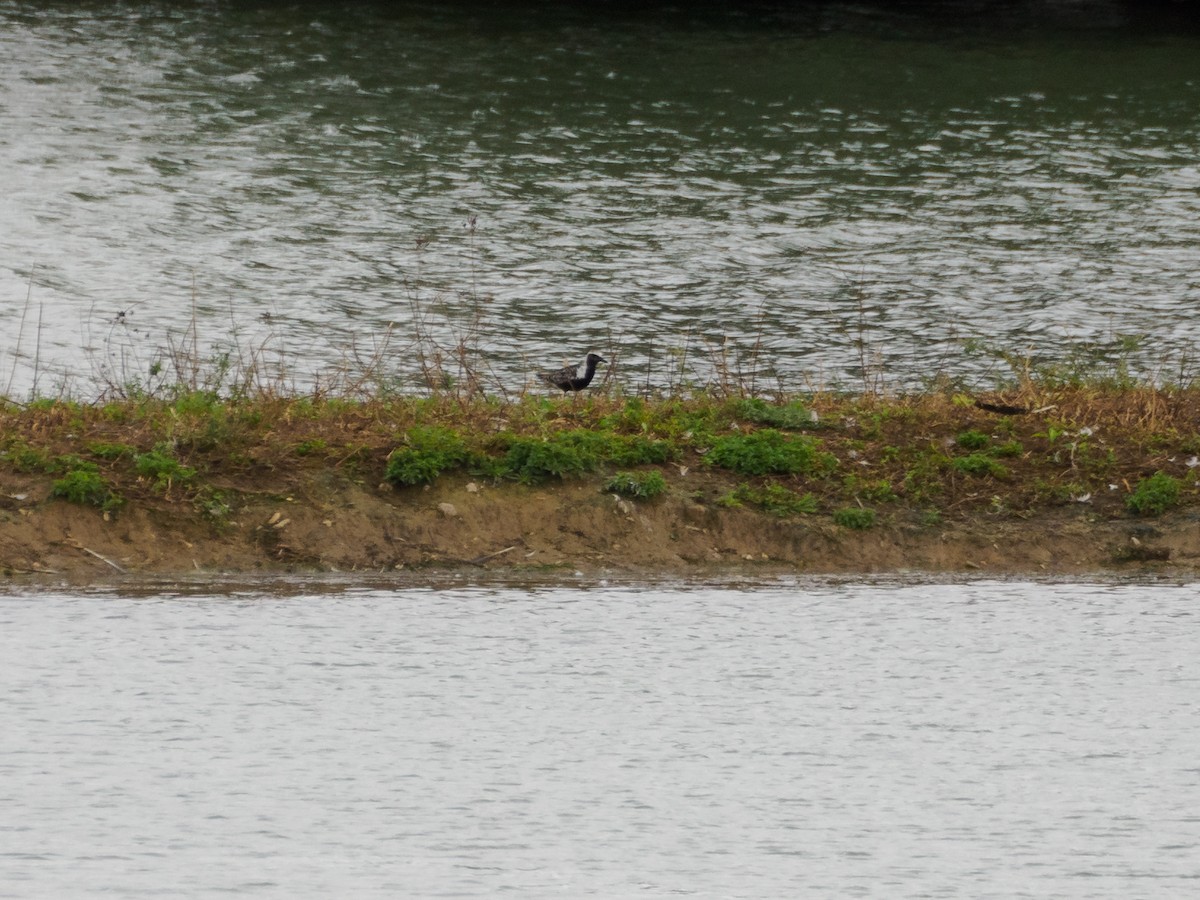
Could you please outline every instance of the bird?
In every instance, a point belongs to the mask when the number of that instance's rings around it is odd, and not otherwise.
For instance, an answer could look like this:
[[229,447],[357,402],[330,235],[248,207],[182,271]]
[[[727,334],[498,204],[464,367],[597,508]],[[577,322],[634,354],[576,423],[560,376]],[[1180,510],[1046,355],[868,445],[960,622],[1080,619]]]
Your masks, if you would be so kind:
[[556,387],[565,392],[573,391],[578,392],[587,387],[593,379],[598,364],[607,361],[597,353],[592,352],[587,355],[585,373],[581,378],[578,374],[578,366],[570,365],[557,370],[538,372],[538,377],[552,387]]

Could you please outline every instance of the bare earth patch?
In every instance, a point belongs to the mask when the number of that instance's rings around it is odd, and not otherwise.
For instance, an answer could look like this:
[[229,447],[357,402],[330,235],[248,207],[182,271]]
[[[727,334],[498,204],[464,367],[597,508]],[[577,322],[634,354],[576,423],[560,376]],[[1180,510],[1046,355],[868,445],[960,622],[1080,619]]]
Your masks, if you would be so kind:
[[442,478],[432,488],[361,484],[324,470],[241,491],[237,508],[218,526],[189,506],[151,497],[112,514],[50,497],[48,478],[0,473],[0,564],[8,576],[47,575],[86,580],[123,573],[155,575],[320,572],[381,573],[469,568],[474,571],[611,574],[661,578],[736,575],[899,573],[1068,575],[1151,571],[1191,578],[1200,568],[1200,517],[1193,509],[1150,520],[1121,516],[1109,518],[1079,505],[1047,510],[1026,518],[975,512],[929,525],[890,516],[867,530],[846,529],[818,516],[778,517],[753,508],[733,508],[696,498],[716,496],[730,486],[711,472],[679,480],[669,493],[652,501],[634,501],[603,492],[598,476],[537,487],[485,483],[462,476]]

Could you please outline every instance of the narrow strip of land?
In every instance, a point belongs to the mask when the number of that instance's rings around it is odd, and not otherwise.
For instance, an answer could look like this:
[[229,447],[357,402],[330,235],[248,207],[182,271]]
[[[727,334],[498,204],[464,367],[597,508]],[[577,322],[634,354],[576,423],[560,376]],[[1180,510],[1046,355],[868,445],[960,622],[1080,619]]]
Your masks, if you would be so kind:
[[9,405],[0,414],[0,563],[8,574],[93,578],[131,574],[445,571],[620,573],[640,577],[703,577],[736,573],[902,573],[1074,575],[1155,571],[1191,578],[1200,568],[1200,391],[1026,386],[1023,390],[983,398],[955,395],[644,401],[636,398],[528,399],[513,403],[437,399],[356,402],[269,398],[235,401],[188,393],[169,400]]

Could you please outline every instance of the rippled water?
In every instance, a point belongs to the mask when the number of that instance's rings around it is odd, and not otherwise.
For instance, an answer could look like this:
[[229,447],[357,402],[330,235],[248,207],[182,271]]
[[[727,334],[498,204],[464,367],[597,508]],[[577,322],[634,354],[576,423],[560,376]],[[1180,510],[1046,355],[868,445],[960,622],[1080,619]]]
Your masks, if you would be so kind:
[[1117,353],[1125,335],[1151,335],[1134,357],[1149,368],[1197,345],[1200,292],[1200,35],[1193,24],[1132,17],[1140,4],[765,4],[640,8],[590,4],[73,4],[0,0],[0,362],[5,382],[48,389],[63,369],[105,381],[145,378],[156,348],[183,341],[194,309],[199,340],[245,351],[267,341],[298,377],[369,351],[395,323],[384,371],[413,386],[410,338],[420,331],[452,345],[480,310],[479,339],[498,383],[519,384],[531,368],[597,347],[619,360],[616,381],[632,385],[708,378],[725,336],[744,352],[761,339],[762,384],[854,383],[864,361],[903,381],[938,372],[983,375],[995,364],[965,340],[1043,360],[1064,359],[1080,341]]
[[800,583],[730,589],[661,587],[378,589],[282,596],[251,589],[227,594],[15,593],[0,600],[0,896],[25,899],[95,896],[520,897],[1178,897],[1192,895],[1200,875],[1200,772],[1196,752],[1200,650],[1196,586],[982,583],[958,585]]

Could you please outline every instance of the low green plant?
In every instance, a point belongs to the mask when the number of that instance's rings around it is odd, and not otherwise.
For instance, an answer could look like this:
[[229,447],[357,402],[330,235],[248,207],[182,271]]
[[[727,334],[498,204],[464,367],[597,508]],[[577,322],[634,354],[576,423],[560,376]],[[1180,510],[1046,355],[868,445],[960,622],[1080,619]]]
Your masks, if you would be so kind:
[[781,485],[769,484],[761,488],[755,488],[743,483],[738,488],[721,498],[718,502],[725,506],[736,507],[748,503],[759,507],[765,511],[781,517],[816,513],[820,507],[816,498],[812,493],[799,494]]
[[173,455],[169,445],[158,445],[147,453],[135,455],[134,468],[139,476],[152,479],[157,487],[165,489],[174,483],[186,483],[192,480],[196,473],[194,469],[183,466]]
[[927,502],[933,498],[939,497],[944,493],[945,479],[945,471],[950,465],[950,458],[939,451],[931,450],[919,454],[913,459],[905,473],[903,482],[905,497],[914,502]]
[[1140,481],[1134,490],[1126,499],[1126,505],[1129,510],[1139,515],[1157,516],[1162,514],[1179,503],[1181,484],[1179,480],[1159,470],[1153,475]]
[[920,512],[918,516],[918,523],[924,527],[933,527],[941,524],[943,520],[941,512],[933,507]]
[[136,448],[128,444],[107,442],[93,442],[86,445],[88,452],[97,457],[107,460],[114,460],[124,456],[131,456],[137,453]]
[[834,523],[840,526],[858,530],[864,530],[874,526],[876,519],[875,510],[861,507],[847,507],[836,510],[832,516]]
[[561,478],[592,471],[601,465],[630,466],[664,463],[676,453],[671,442],[652,439],[641,435],[627,436],[581,429],[553,433],[543,438],[509,436],[504,456],[500,463],[482,468],[500,477],[512,477],[524,483],[537,483],[551,477]]
[[39,472],[53,472],[59,468],[55,461],[43,450],[29,446],[23,442],[17,441],[12,444],[0,455],[17,471],[26,473]]
[[322,453],[327,449],[327,444],[325,440],[318,438],[303,440],[295,445],[294,452],[299,456],[307,456]]
[[225,448],[236,442],[240,434],[233,426],[237,411],[234,405],[222,401],[216,393],[211,391],[187,391],[178,395],[168,409],[171,425],[170,435],[176,445],[201,452]]
[[[743,505],[743,500],[738,491],[736,490],[727,493],[716,498],[715,503],[719,506],[727,508],[741,508]],[[702,498],[696,496],[696,502],[701,502]]]
[[1053,446],[1060,438],[1069,433],[1067,429],[1062,425],[1048,424],[1045,432],[1036,433],[1033,437],[1041,437],[1046,439],[1047,443]]
[[973,453],[967,456],[953,459],[951,465],[955,470],[977,477],[988,476],[1003,478],[1008,474],[1007,469],[990,456],[982,453]]
[[70,469],[62,478],[55,480],[52,484],[51,496],[64,499],[73,503],[92,506],[107,511],[116,509],[123,503],[123,499],[111,489],[94,465],[86,465]]
[[971,450],[980,450],[987,446],[990,442],[989,436],[977,430],[972,429],[957,434],[955,440],[956,444],[964,449]]
[[232,514],[232,505],[225,492],[206,486],[197,493],[193,502],[196,509],[211,523],[216,526],[221,527],[228,525],[229,519]]
[[1018,440],[1010,440],[999,444],[995,445],[988,450],[989,454],[998,458],[1011,458],[1020,457],[1024,452],[1024,447]]
[[810,438],[787,436],[774,429],[765,429],[746,435],[730,435],[716,441],[707,456],[707,462],[743,475],[758,476],[770,474],[808,474],[832,468],[836,463],[830,454],[819,452],[819,443]]
[[677,454],[671,442],[651,439],[640,435],[632,436],[621,436],[611,435],[597,446],[598,455],[601,461],[615,465],[651,465],[664,463]]
[[409,485],[432,482],[443,472],[463,465],[469,456],[466,444],[457,432],[441,426],[418,426],[409,430],[405,438],[405,445],[393,451],[388,460],[385,475],[386,479],[394,484]]
[[559,439],[545,439],[517,438],[512,440],[502,461],[500,473],[527,484],[539,483],[550,477],[562,478],[591,471],[600,463],[593,449],[584,442],[576,442]]
[[798,401],[794,401],[781,405],[770,404],[759,398],[749,398],[736,401],[733,411],[736,416],[743,420],[780,429],[791,430],[816,427],[818,421],[811,410]]
[[878,503],[888,503],[896,501],[897,497],[890,483],[885,479],[866,479],[853,475],[848,475],[843,480],[843,490],[847,495]]
[[883,426],[888,417],[884,412],[874,412],[868,415],[864,415],[858,426],[860,435],[865,439],[871,441],[883,440],[884,434]]
[[637,472],[620,471],[616,473],[605,483],[604,490],[625,496],[641,499],[651,499],[660,495],[666,490],[667,484],[661,473],[657,471]]

